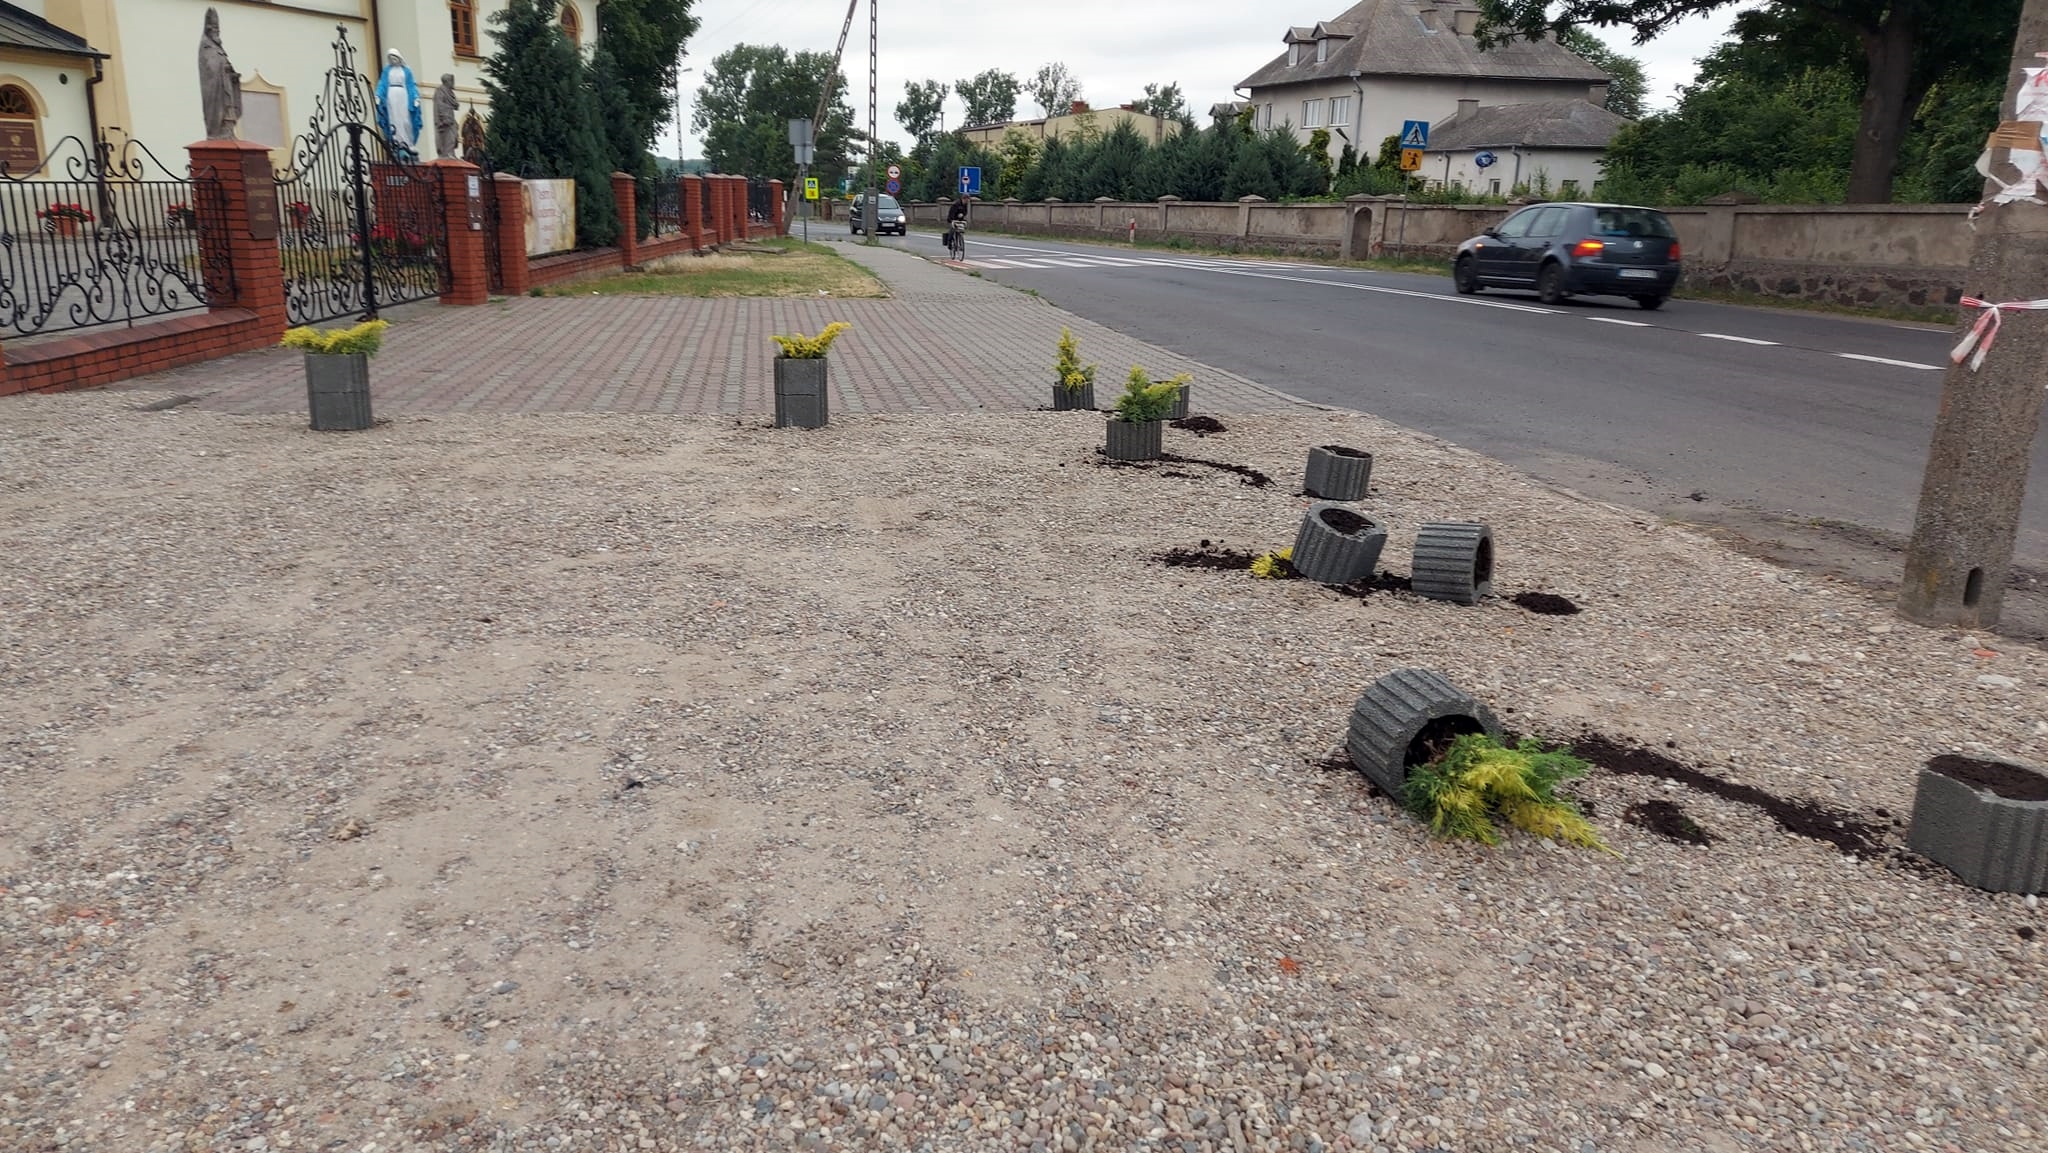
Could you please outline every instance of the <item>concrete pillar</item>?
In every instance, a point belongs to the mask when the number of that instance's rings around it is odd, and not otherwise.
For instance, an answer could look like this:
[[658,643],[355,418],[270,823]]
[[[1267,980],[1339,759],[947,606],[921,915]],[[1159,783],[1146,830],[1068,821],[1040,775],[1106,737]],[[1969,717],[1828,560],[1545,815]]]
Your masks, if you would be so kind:
[[440,159],[429,163],[442,195],[448,278],[442,288],[441,303],[451,305],[480,305],[489,299],[489,280],[484,248],[481,170],[475,165],[460,160]]
[[617,246],[620,250],[623,266],[629,269],[637,266],[638,217],[637,208],[637,185],[633,177],[623,172],[613,171],[610,179],[620,225],[620,231]]
[[1248,243],[1251,235],[1251,215],[1257,205],[1266,203],[1266,199],[1255,194],[1239,198],[1240,209],[1238,224],[1238,235],[1241,243]]
[[505,294],[515,296],[527,294],[531,287],[530,269],[525,242],[525,203],[523,182],[517,177],[503,173],[493,175],[486,193],[497,198],[497,241],[499,254],[500,282],[496,287]]
[[[244,309],[256,313],[265,326],[280,338],[288,325],[283,276],[276,231],[280,227],[276,188],[272,181],[268,149],[259,144],[236,140],[207,140],[188,146],[201,231],[202,268],[207,278],[209,310]],[[251,199],[268,201],[267,212],[260,203],[258,219],[270,222],[272,235],[265,240],[251,237]],[[218,222],[225,227],[220,233],[205,229],[206,222]]]

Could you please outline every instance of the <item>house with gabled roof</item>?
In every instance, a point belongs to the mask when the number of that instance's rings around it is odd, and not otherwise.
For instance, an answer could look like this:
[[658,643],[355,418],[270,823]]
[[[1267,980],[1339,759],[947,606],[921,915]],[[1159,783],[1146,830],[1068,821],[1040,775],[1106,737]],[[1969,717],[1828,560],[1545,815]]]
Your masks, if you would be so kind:
[[1604,108],[1610,77],[1554,40],[1520,41],[1482,49],[1476,39],[1481,11],[1474,0],[1362,0],[1333,18],[1285,31],[1284,52],[1235,86],[1248,94],[1259,128],[1288,126],[1306,143],[1318,127],[1329,131],[1333,155],[1350,143],[1362,157],[1373,158],[1385,137],[1399,134],[1405,120],[1440,121],[1456,115],[1462,101],[1477,101],[1481,106],[1578,100]]

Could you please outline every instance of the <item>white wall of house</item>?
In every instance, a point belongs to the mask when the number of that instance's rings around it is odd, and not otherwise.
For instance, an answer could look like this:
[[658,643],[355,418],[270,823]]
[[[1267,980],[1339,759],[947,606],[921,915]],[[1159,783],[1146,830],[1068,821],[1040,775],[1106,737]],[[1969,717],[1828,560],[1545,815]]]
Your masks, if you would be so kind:
[[[39,160],[49,155],[66,136],[75,136],[83,143],[91,140],[89,109],[86,98],[86,82],[92,75],[90,61],[11,51],[0,57],[0,85],[20,87],[29,97],[36,114],[33,123],[33,146]],[[70,145],[58,160],[55,172],[45,174],[57,179],[66,176],[63,160],[89,155],[89,146],[85,149]],[[13,130],[24,126],[0,120],[0,125]],[[24,170],[11,170],[11,176],[22,177],[29,174]],[[23,146],[29,146],[25,136]]]
[[[1480,194],[1509,195],[1519,182],[1535,188],[1540,173],[1549,180],[1549,199],[1565,199],[1590,196],[1600,176],[1601,150],[1579,149],[1528,149],[1492,148],[1429,153],[1419,174],[1434,184],[1450,183]],[[1482,169],[1474,161],[1481,151],[1492,151],[1497,163]]]
[[[1253,89],[1249,98],[1258,112],[1259,128],[1289,123],[1304,144],[1314,128],[1304,124],[1304,101],[1321,101],[1322,126],[1330,129],[1332,155],[1340,152],[1348,136],[1359,154],[1374,156],[1385,137],[1398,134],[1406,120],[1425,120],[1434,124],[1457,114],[1459,100],[1477,99],[1482,106],[1587,98],[1591,87],[1583,81],[1496,80],[1448,77],[1410,77],[1364,76],[1355,84],[1347,79]],[[1329,124],[1331,100],[1351,98],[1348,121]]]

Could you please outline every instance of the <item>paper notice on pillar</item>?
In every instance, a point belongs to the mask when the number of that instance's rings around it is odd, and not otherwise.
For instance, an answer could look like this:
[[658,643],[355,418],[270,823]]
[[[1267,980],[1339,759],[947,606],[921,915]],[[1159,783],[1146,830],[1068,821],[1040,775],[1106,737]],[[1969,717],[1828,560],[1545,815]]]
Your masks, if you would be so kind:
[[2048,122],[2048,68],[2024,68],[2025,80],[2015,98],[2014,121]]
[[573,180],[527,180],[522,183],[525,212],[525,246],[528,257],[573,250],[576,246],[575,227],[575,184]]

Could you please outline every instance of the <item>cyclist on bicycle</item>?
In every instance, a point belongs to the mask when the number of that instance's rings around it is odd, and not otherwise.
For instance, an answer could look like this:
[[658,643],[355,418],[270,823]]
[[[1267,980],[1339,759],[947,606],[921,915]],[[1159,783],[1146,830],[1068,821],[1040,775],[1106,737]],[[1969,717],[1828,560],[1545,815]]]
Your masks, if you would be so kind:
[[[969,212],[968,199],[963,195],[959,195],[949,208],[947,215],[947,231],[946,242],[949,249],[955,249],[958,233],[964,229]],[[958,246],[964,249],[964,243]]]

